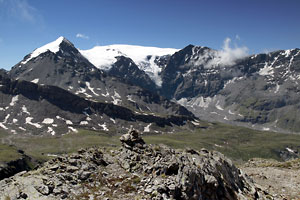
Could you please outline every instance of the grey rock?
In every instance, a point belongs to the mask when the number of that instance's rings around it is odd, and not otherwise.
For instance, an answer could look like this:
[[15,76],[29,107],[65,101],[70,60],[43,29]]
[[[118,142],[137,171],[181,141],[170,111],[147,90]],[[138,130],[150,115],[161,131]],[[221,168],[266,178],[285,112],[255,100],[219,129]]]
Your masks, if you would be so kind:
[[91,172],[85,171],[84,171],[80,173],[78,178],[81,180],[85,180],[89,178],[91,174]]
[[40,193],[44,195],[49,195],[50,194],[50,190],[49,190],[48,186],[44,185],[38,185],[40,186],[35,186],[35,189]]
[[120,139],[120,140],[122,144],[125,148],[132,149],[134,147],[142,148],[145,143],[143,139],[140,137],[140,133],[136,130],[131,127],[128,132],[128,133],[121,136]]
[[67,166],[66,171],[72,173],[78,170],[80,168],[73,166]]
[[[104,149],[92,148],[81,150],[81,158],[78,159],[75,167],[70,160],[77,154],[67,155],[48,161],[39,169],[30,172],[26,172],[0,181],[0,194],[4,194],[12,199],[18,196],[21,197],[20,191],[27,195],[27,199],[80,199],[84,196],[92,197],[95,199],[133,199],[137,198],[144,199],[209,199],[213,200],[224,199],[265,199],[266,196],[263,189],[259,188],[251,179],[232,164],[232,162],[223,155],[217,152],[211,152],[206,150],[198,151],[192,150],[182,151],[178,151],[164,145],[155,146],[143,144],[144,145],[135,145],[141,143],[142,138],[131,130],[127,136],[122,137],[121,141],[124,143],[130,141],[130,148],[124,145],[118,150],[111,154]],[[99,165],[95,163],[104,161],[108,165]],[[104,158],[110,159],[109,164]],[[56,173],[47,173],[50,171]]]

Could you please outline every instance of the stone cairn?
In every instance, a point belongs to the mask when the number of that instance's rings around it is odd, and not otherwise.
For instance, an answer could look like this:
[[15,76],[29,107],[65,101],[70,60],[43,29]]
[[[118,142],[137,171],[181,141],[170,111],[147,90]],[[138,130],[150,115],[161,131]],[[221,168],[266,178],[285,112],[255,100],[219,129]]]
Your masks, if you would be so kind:
[[145,143],[141,136],[139,132],[131,127],[128,132],[129,133],[123,134],[120,138],[120,140],[122,144],[122,146],[128,149],[133,150],[135,148],[141,148],[145,147]]

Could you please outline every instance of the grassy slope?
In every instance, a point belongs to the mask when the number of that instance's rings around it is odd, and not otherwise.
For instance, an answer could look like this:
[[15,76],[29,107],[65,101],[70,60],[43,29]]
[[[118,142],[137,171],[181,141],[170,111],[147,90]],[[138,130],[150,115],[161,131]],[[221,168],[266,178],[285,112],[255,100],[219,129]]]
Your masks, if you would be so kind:
[[[146,135],[143,137],[147,144],[155,144],[162,143],[170,146],[174,148],[184,148],[188,147],[196,149],[206,148],[210,150],[218,150],[236,161],[246,161],[251,158],[255,157],[279,159],[277,151],[284,148],[289,145],[296,146],[300,145],[300,135],[294,135],[257,131],[245,128],[216,123],[210,125],[205,129],[197,129],[192,132],[181,132],[172,134],[156,135]],[[48,159],[47,154],[57,154],[73,152],[83,147],[98,146],[107,147],[111,148],[120,145],[119,136],[110,136],[106,133],[105,133],[82,130],[78,133],[69,134],[59,137],[16,137],[12,139],[13,144],[19,148],[24,150],[26,154],[30,155],[40,160]],[[1,150],[4,154],[2,156],[7,158],[9,154]],[[5,137],[4,133],[0,133],[0,138]]]
[[196,149],[206,148],[210,150],[218,150],[234,160],[241,160],[245,161],[253,157],[268,158],[279,159],[277,152],[289,145],[296,146],[300,145],[300,135],[283,134],[260,131],[239,127],[216,123],[207,130],[197,130],[191,133],[184,132],[170,135],[152,136],[148,136],[144,138],[147,143],[163,143],[171,146],[175,148],[181,148],[190,147]]
[[70,153],[76,151],[81,148],[96,146],[111,147],[116,145],[120,145],[117,137],[110,136],[105,133],[83,130],[78,133],[73,133],[61,136],[53,137],[52,136],[46,137],[20,137],[14,139],[14,144],[25,151],[26,154],[35,158],[39,160],[45,160],[50,158],[46,154],[52,154],[57,155],[65,153]]
[[21,157],[20,153],[18,153],[17,149],[14,147],[4,143],[7,141],[1,139],[6,138],[7,138],[8,134],[5,132],[0,130],[0,163],[3,162],[8,162],[12,160],[15,160]]
[[8,162],[12,160],[16,160],[21,157],[21,156],[20,152],[19,154],[16,148],[8,145],[2,144],[0,144],[0,163],[3,162]]

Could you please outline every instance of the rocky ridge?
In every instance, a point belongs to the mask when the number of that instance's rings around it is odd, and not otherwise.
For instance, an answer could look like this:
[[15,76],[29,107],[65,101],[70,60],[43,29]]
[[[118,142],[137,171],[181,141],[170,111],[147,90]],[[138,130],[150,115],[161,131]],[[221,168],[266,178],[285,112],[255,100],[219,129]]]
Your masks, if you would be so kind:
[[262,191],[249,179],[247,175],[233,165],[231,161],[218,152],[210,152],[204,149],[200,151],[195,151],[191,149],[181,150],[175,150],[163,145],[147,145],[140,136],[138,132],[132,129],[126,134],[121,137],[122,147],[117,150],[102,149],[97,147],[86,149],[80,149],[77,153],[57,157],[45,163],[39,168],[35,170],[27,172],[22,172],[12,177],[0,181],[0,189],[1,199],[101,199],[208,199],[212,200],[223,199],[266,199],[266,194]]
[[0,161],[0,180],[10,177],[14,175],[19,172],[26,170],[31,170],[32,160],[30,157],[25,154],[24,153],[22,150],[18,150],[19,157],[16,159],[6,162]]

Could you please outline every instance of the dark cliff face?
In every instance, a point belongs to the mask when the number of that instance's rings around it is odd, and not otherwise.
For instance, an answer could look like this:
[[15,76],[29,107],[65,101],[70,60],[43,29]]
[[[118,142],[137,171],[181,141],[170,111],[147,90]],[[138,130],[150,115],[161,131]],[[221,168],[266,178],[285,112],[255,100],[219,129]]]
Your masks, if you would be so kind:
[[112,76],[117,77],[121,79],[125,82],[130,84],[135,85],[153,92],[156,92],[157,87],[155,84],[144,71],[140,70],[137,66],[130,58],[122,56],[116,57],[117,61],[114,63],[112,67],[107,73]]
[[19,158],[12,160],[11,161],[2,163],[0,161],[0,180],[10,177],[22,171],[27,171],[32,169],[31,167],[33,166],[31,158],[25,154],[24,153],[23,151],[19,150],[18,149]]
[[163,82],[162,87],[162,94],[168,98],[172,98],[173,97],[176,90],[179,85],[183,80],[180,67],[186,62],[184,60],[186,55],[190,55],[193,47],[195,46],[190,45],[185,48],[177,52],[173,55],[171,57],[165,68],[163,69],[162,74],[162,78]]
[[208,68],[205,66],[212,60],[215,51],[206,47],[202,47],[190,45],[172,55],[162,73],[162,78],[163,82],[161,90],[161,94],[169,98],[173,98],[178,99],[186,97],[192,97],[201,94],[206,97],[215,95],[224,85],[224,81],[221,76],[222,75],[219,70]]

